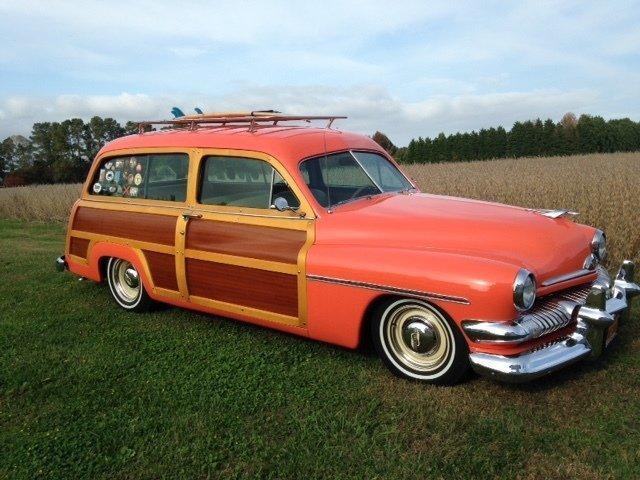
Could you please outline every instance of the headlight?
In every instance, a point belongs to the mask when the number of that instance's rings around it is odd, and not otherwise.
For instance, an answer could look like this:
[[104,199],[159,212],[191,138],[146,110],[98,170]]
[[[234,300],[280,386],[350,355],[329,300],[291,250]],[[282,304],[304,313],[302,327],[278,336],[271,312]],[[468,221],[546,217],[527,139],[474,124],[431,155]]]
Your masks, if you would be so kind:
[[514,303],[517,310],[521,311],[525,311],[531,308],[535,302],[536,294],[536,284],[535,279],[532,273],[525,269],[520,269],[516,276],[513,287]]
[[592,251],[599,261],[601,262],[605,260],[607,254],[606,243],[606,236],[601,230],[597,230],[591,242]]

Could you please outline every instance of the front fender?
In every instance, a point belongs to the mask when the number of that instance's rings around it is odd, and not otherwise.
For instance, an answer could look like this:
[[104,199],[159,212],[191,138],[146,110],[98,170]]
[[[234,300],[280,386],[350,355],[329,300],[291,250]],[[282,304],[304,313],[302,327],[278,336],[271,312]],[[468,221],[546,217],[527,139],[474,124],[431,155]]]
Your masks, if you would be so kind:
[[[484,258],[437,251],[379,247],[365,247],[353,245],[314,245],[309,251],[307,259],[307,274],[309,281],[309,334],[314,337],[348,346],[357,345],[364,316],[369,305],[382,295],[403,295],[403,291],[422,292],[428,300],[440,307],[459,325],[463,320],[479,318],[490,318],[497,321],[514,319],[517,314],[513,304],[513,282],[519,266]],[[336,334],[341,337],[336,341]]]

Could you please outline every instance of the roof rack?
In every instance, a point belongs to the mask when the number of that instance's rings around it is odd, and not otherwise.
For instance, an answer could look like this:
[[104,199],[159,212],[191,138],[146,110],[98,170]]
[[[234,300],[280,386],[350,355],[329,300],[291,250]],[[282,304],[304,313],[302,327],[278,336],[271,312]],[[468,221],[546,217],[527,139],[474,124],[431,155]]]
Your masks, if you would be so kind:
[[273,111],[254,111],[252,112],[232,112],[212,113],[184,116],[169,120],[145,121],[139,122],[139,133],[144,133],[146,127],[157,125],[171,125],[178,128],[186,128],[193,130],[202,125],[238,126],[243,124],[248,125],[248,131],[252,132],[256,130],[259,125],[267,124],[276,125],[280,122],[299,121],[303,121],[310,122],[314,120],[327,120],[326,128],[330,128],[336,119],[346,119],[346,116],[322,116],[300,115],[286,115]]

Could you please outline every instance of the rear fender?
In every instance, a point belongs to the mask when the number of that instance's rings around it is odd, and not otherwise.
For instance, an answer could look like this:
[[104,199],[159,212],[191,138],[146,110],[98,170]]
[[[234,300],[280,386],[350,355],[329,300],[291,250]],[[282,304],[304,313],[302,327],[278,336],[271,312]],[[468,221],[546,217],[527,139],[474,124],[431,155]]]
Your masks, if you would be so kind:
[[72,259],[68,261],[70,271],[78,275],[97,282],[104,280],[104,273],[100,267],[100,262],[112,257],[122,259],[130,262],[140,274],[142,278],[143,284],[146,288],[150,296],[154,297],[152,280],[146,260],[141,250],[128,246],[106,242],[98,242],[92,245],[88,253],[87,264],[85,265]]

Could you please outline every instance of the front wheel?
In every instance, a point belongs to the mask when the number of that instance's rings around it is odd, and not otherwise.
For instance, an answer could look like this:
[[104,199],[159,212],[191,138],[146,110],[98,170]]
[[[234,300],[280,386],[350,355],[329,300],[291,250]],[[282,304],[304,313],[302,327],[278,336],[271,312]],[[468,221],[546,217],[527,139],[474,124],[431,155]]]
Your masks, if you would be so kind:
[[146,292],[138,271],[131,263],[125,260],[116,258],[110,258],[107,267],[107,277],[108,283],[111,293],[115,300],[121,307],[131,311],[140,312],[147,311],[151,308],[153,301]]
[[374,344],[379,355],[390,370],[395,374],[401,377],[437,384],[448,385],[457,383],[469,369],[468,348],[462,335],[449,319],[434,306],[424,301],[413,299],[396,299],[382,303],[374,312],[375,316],[371,325]]

